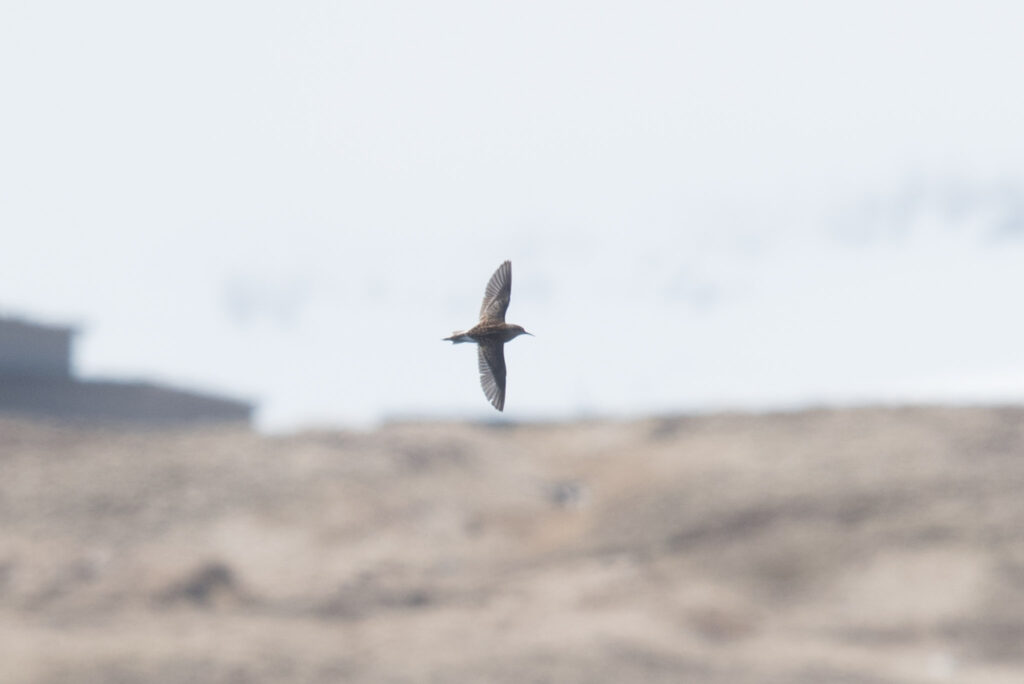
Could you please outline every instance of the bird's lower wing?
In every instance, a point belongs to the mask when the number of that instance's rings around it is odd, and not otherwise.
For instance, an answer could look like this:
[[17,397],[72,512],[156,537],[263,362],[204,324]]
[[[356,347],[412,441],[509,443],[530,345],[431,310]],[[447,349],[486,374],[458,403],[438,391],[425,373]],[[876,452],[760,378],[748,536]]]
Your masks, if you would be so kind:
[[498,411],[503,411],[506,382],[506,369],[503,351],[504,344],[499,343],[478,345],[478,363],[482,388],[489,401]]

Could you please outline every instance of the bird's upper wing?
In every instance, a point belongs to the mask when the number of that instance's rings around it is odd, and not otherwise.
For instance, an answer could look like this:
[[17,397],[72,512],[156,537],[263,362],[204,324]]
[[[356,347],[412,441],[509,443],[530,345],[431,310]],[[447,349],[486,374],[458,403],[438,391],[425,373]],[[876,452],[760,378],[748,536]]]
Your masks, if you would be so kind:
[[480,322],[504,322],[506,311],[509,305],[511,286],[511,266],[510,261],[505,261],[494,273],[488,283],[480,312]]
[[478,344],[478,364],[480,375],[481,385],[486,396],[497,410],[503,411],[506,382],[506,368],[503,351],[504,344],[498,342]]

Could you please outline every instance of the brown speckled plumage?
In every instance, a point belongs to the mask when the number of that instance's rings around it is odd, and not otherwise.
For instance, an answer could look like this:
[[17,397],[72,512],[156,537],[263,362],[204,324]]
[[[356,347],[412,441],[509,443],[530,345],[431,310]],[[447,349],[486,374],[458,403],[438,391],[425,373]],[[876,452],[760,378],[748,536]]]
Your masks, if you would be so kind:
[[488,283],[481,307],[479,323],[467,331],[457,332],[443,340],[455,343],[474,342],[478,345],[478,365],[482,387],[487,398],[497,410],[502,411],[504,406],[506,379],[506,368],[503,350],[504,344],[522,334],[529,334],[521,326],[505,323],[505,314],[509,305],[511,288],[511,261],[505,261],[494,273]]

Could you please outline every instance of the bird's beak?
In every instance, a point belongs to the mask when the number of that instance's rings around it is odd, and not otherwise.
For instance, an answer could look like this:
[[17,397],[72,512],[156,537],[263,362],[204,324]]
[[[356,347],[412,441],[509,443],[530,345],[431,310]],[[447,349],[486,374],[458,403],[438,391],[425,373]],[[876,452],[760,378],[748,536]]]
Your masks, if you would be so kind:
[[534,336],[533,334],[528,332],[524,331],[524,334],[531,335],[529,336]]

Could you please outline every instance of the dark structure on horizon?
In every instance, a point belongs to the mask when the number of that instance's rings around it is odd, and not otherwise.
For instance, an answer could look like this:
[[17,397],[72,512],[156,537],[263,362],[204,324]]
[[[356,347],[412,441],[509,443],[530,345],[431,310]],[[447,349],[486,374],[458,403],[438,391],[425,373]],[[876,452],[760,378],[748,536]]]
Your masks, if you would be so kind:
[[254,407],[251,403],[143,382],[91,380],[79,380],[73,376],[71,358],[75,329],[67,326],[54,326],[31,323],[20,319],[0,317],[0,414],[16,414],[76,421],[141,424],[156,426],[168,426],[199,423],[235,423],[249,425]]

